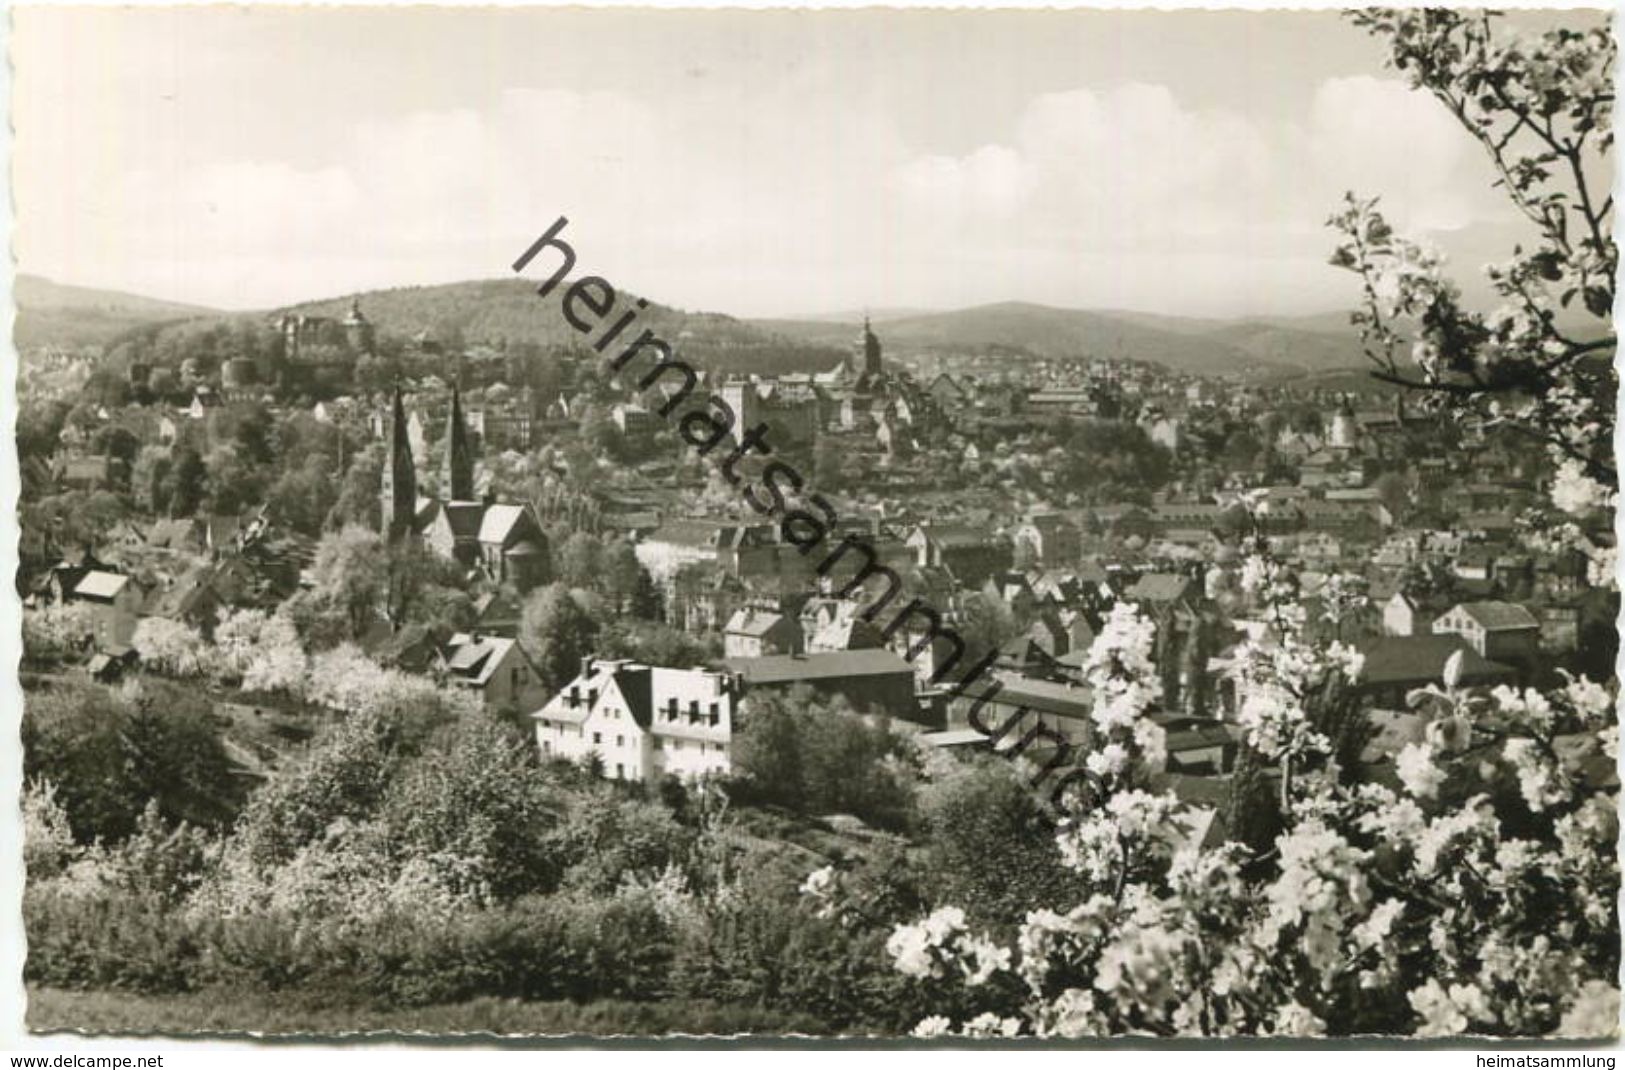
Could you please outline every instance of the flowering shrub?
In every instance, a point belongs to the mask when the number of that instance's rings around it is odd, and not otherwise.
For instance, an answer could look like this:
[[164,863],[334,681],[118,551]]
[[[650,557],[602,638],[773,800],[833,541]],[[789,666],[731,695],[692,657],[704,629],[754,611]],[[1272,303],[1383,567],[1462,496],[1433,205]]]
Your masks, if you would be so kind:
[[[1617,722],[1613,687],[1567,675],[1555,688],[1462,689],[1459,655],[1411,703],[1427,721],[1424,736],[1395,755],[1393,787],[1358,766],[1359,710],[1349,693],[1363,666],[1354,650],[1312,639],[1295,578],[1254,538],[1239,584],[1257,619],[1229,666],[1248,753],[1279,772],[1280,834],[1258,852],[1235,842],[1206,847],[1187,831],[1197,814],[1173,796],[1146,790],[1161,755],[1136,729],[1158,694],[1146,636],[1127,610],[1116,612],[1086,661],[1102,737],[1090,762],[1093,796],[1057,833],[1066,861],[1085,882],[1075,899],[1030,912],[1012,940],[995,944],[967,929],[963,912],[949,905],[895,931],[887,947],[897,971],[925,986],[954,980],[960,993],[917,1024],[918,1036],[1279,1035],[1379,1033],[1601,1036],[1617,1033],[1619,993]],[[1552,460],[1551,517],[1539,518],[1544,548],[1575,545],[1590,557],[1595,582],[1612,584],[1612,540],[1595,523],[1615,506],[1613,379],[1607,364],[1616,252],[1608,232],[1612,201],[1596,199],[1586,169],[1609,152],[1614,44],[1606,28],[1503,40],[1484,12],[1366,9],[1350,18],[1389,44],[1392,65],[1443,102],[1485,147],[1516,207],[1541,231],[1542,243],[1487,273],[1507,304],[1486,316],[1465,310],[1437,252],[1394,231],[1372,201],[1353,197],[1331,222],[1345,237],[1332,262],[1360,274],[1366,307],[1354,317],[1381,378],[1424,392],[1437,410],[1480,429],[1508,426],[1544,441]],[[1559,327],[1553,309],[1573,305],[1602,321],[1605,338],[1575,337]],[[1339,614],[1360,597],[1356,585],[1335,580],[1328,600]],[[1004,976],[1020,982],[1015,995],[997,985]]]
[[[1331,263],[1360,275],[1365,306],[1353,315],[1378,378],[1415,390],[1436,410],[1479,432],[1503,428],[1544,443],[1554,468],[1549,508],[1528,519],[1530,540],[1548,554],[1568,545],[1589,555],[1593,586],[1614,586],[1612,539],[1590,530],[1612,517],[1618,484],[1613,445],[1616,387],[1610,358],[1617,343],[1611,322],[1617,262],[1609,184],[1615,43],[1607,26],[1521,35],[1497,31],[1494,13],[1478,11],[1366,9],[1352,13],[1352,20],[1388,44],[1390,65],[1441,102],[1483,148],[1514,208],[1534,228],[1539,240],[1484,272],[1502,304],[1487,314],[1467,309],[1439,254],[1395,231],[1373,200],[1350,195],[1329,223],[1343,235]],[[1577,328],[1558,315],[1564,311],[1592,316],[1596,330]]]
[[[1586,785],[1586,759],[1600,753],[1611,769],[1616,742],[1610,694],[1579,679],[1555,695],[1502,688],[1486,696],[1442,686],[1444,732],[1400,758],[1401,791],[1371,783],[1341,783],[1323,773],[1301,779],[1288,798],[1288,829],[1277,839],[1264,876],[1243,876],[1258,864],[1236,843],[1203,850],[1177,832],[1191,811],[1172,796],[1109,788],[1103,804],[1058,833],[1067,860],[1093,891],[1065,909],[1031,911],[1013,943],[1000,945],[968,930],[962,910],[948,906],[896,931],[886,946],[897,971],[923,982],[953,979],[970,991],[1004,973],[1020,980],[1024,994],[955,1020],[933,1015],[920,1023],[918,1034],[1082,1036],[1115,1034],[1294,1035],[1380,1031],[1436,1036],[1474,1033],[1596,1035],[1613,1032],[1618,995],[1610,982],[1618,968],[1616,794]],[[1564,744],[1588,738],[1595,751]]]
[[94,618],[87,602],[52,602],[41,606],[25,607],[22,613],[23,656],[31,663],[49,663],[81,655],[93,640]]
[[232,612],[216,628],[214,638],[216,659],[212,670],[218,681],[237,681],[245,691],[285,694],[297,698],[302,696],[309,676],[309,664],[293,622],[286,617],[249,609]]
[[209,645],[197,630],[183,623],[159,617],[142,618],[136,628],[132,640],[132,645],[145,664],[160,672],[177,677],[191,677],[205,674],[209,663]]

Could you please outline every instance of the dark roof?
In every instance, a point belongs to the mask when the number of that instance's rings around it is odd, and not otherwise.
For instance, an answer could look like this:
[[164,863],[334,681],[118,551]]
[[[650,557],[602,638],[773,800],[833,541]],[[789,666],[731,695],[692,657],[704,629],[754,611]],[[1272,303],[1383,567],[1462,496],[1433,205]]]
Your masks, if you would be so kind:
[[207,575],[193,573],[179,579],[171,586],[159,592],[153,602],[147,607],[146,615],[178,620],[207,605],[207,599],[213,596]]
[[782,614],[772,611],[753,608],[743,608],[735,612],[726,625],[725,631],[730,634],[759,637],[764,636],[777,627],[787,622],[787,618]]
[[613,674],[614,683],[626,701],[627,709],[640,728],[647,730],[652,722],[651,705],[652,673],[649,667],[644,665],[627,665],[616,670]]
[[1519,604],[1501,601],[1479,601],[1463,603],[1458,607],[1486,630],[1504,630],[1537,629],[1540,623],[1527,608]]
[[922,525],[922,532],[934,543],[940,547],[949,548],[976,548],[993,546],[1001,541],[999,537],[985,528],[964,524]]
[[747,684],[764,685],[844,677],[906,675],[912,678],[913,671],[909,663],[890,651],[881,648],[808,654],[725,658],[721,662],[726,668],[743,676]]
[[720,526],[713,521],[690,519],[668,519],[644,539],[648,542],[661,542],[698,548],[713,549],[718,545]]
[[1132,601],[1170,602],[1185,596],[1193,581],[1188,577],[1171,573],[1149,573],[1139,579],[1125,593],[1125,598]]
[[1358,682],[1362,686],[1421,685],[1442,680],[1444,667],[1449,658],[1458,651],[1463,653],[1460,682],[1467,685],[1499,682],[1515,677],[1515,669],[1483,658],[1458,636],[1397,636],[1373,638],[1356,644],[1365,658]]
[[443,503],[442,507],[447,523],[456,539],[475,540],[478,536],[485,511],[483,503],[454,501]]
[[177,548],[191,544],[195,545],[197,541],[197,530],[195,522],[190,519],[161,519],[156,521],[148,528],[147,540],[150,545],[161,548]]
[[1074,718],[1088,719],[1092,709],[1092,690],[1083,686],[1061,684],[1021,677],[1006,676],[996,680],[988,681],[975,690],[966,692],[967,697],[976,700],[986,699],[1000,705],[1024,707],[1032,711]]

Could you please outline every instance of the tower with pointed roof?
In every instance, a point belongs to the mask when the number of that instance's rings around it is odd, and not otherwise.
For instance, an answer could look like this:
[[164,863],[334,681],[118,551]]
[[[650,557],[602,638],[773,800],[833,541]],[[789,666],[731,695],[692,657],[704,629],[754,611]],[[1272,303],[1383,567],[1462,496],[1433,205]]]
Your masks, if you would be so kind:
[[343,321],[342,325],[349,348],[356,354],[365,353],[369,354],[373,351],[374,333],[372,325],[361,311],[358,297],[353,297],[350,311]]
[[474,462],[467,429],[460,401],[460,390],[454,388],[446,437],[443,479],[443,494],[448,501],[474,501]]
[[388,541],[393,544],[412,531],[416,512],[417,492],[415,466],[410,442],[407,431],[407,421],[400,389],[396,387],[393,399],[390,455],[382,471],[381,502],[381,522]]
[[1333,417],[1328,445],[1332,448],[1340,450],[1354,450],[1358,445],[1358,424],[1347,396],[1345,395]]
[[881,343],[873,331],[870,318],[866,313],[864,320],[863,333],[854,348],[853,370],[859,381],[868,381],[880,377],[883,371]]

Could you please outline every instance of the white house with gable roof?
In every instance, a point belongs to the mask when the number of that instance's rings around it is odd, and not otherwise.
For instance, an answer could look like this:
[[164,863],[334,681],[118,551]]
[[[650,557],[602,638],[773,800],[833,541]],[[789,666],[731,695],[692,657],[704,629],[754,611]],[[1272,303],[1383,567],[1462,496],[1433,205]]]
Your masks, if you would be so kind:
[[688,778],[729,772],[736,707],[741,690],[739,679],[731,673],[650,666],[627,660],[587,658],[580,674],[531,716],[542,757],[581,760],[594,753],[601,759],[605,778],[650,782],[666,775]]

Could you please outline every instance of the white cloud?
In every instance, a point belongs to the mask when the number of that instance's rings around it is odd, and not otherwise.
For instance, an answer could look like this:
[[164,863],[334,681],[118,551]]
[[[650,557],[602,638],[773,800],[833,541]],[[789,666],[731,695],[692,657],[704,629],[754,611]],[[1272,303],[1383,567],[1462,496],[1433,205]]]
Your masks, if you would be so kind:
[[1307,160],[1323,189],[1329,186],[1382,195],[1400,224],[1439,231],[1460,230],[1491,209],[1493,202],[1485,193],[1490,175],[1478,147],[1438,101],[1395,80],[1361,75],[1323,80],[1312,101],[1305,145]]
[[[37,162],[21,180],[23,269],[228,305],[262,305],[370,286],[500,275],[520,248],[558,215],[570,216],[582,267],[663,301],[746,314],[873,304],[954,304],[1022,297],[1067,304],[1211,311],[1332,301],[1340,281],[1323,263],[1332,240],[1322,223],[1346,187],[1384,194],[1402,222],[1448,230],[1485,218],[1495,204],[1473,147],[1435,103],[1388,79],[1332,78],[1290,113],[1246,114],[1180,99],[1167,86],[1138,83],[1041,93],[979,134],[961,154],[907,141],[881,99],[861,108],[830,88],[841,69],[808,66],[743,97],[698,79],[660,94],[510,88],[485,106],[419,110],[355,122],[345,143],[311,163],[232,158],[203,164],[163,155],[106,182],[73,181],[73,197],[51,193]],[[98,174],[118,175],[117,161],[103,160]]]

